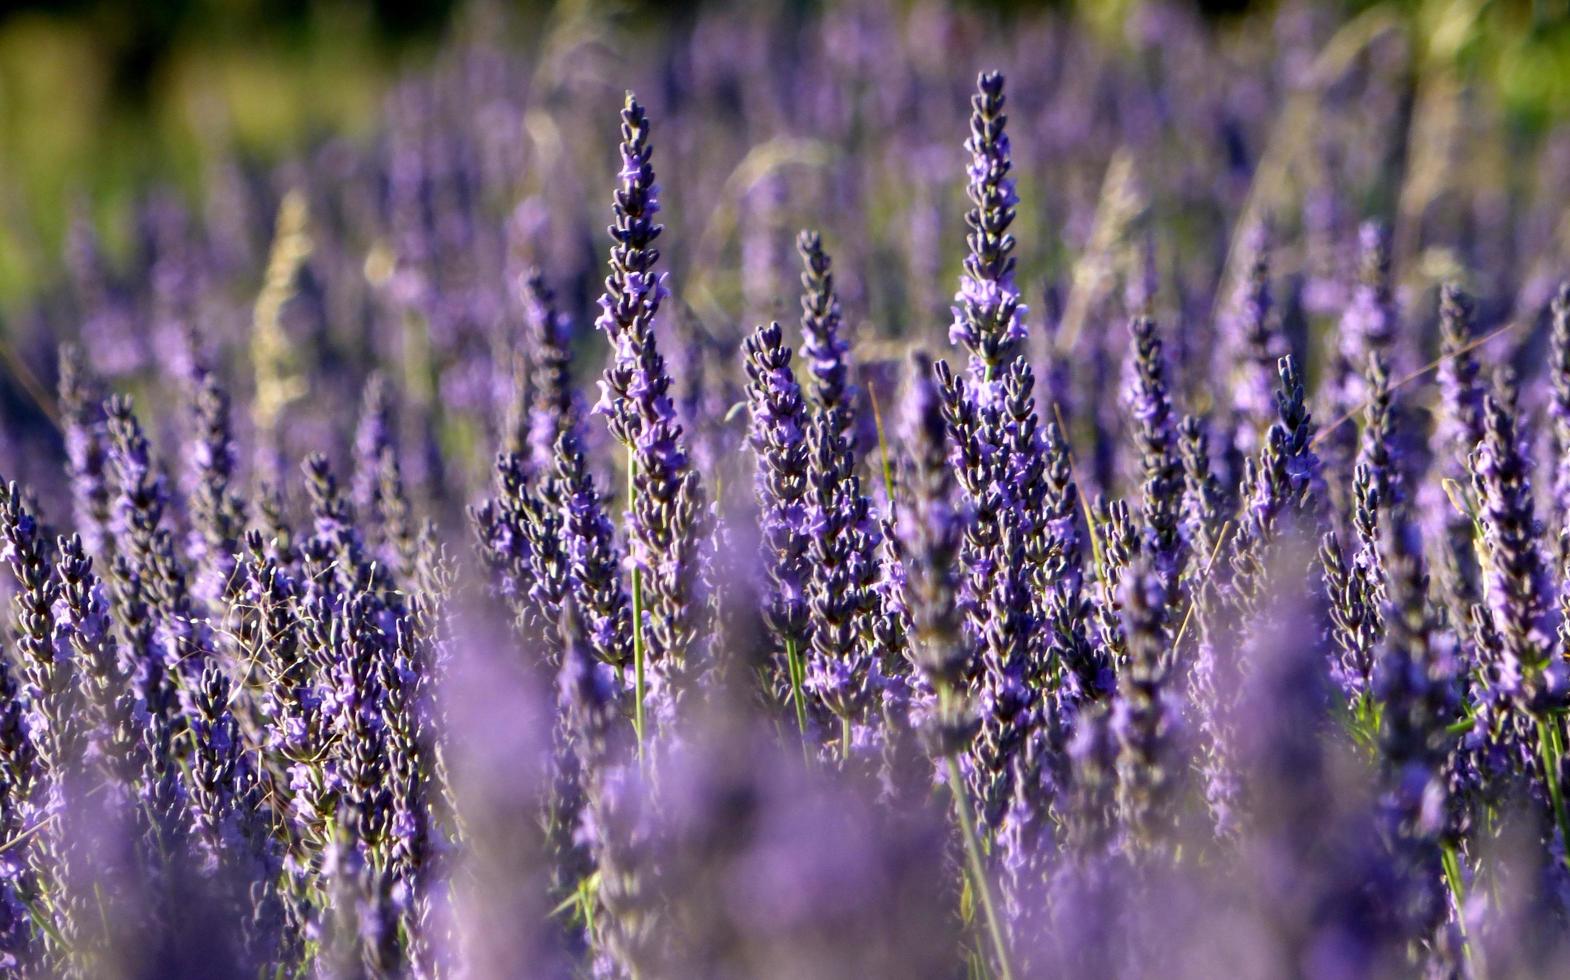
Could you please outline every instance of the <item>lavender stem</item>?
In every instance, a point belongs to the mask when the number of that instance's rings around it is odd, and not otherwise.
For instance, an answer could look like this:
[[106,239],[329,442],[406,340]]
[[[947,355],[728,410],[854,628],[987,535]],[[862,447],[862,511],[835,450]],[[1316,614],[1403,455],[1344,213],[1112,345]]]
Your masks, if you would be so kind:
[[799,652],[794,638],[786,638],[785,645],[792,700],[803,742],[804,751],[806,751],[807,722],[803,688],[803,676],[804,672]]
[[956,755],[950,753],[945,756],[947,778],[964,840],[968,863],[974,886],[981,902],[989,936],[1002,980],[1014,980],[1007,948],[994,904],[984,867],[980,844],[971,816],[971,804],[964,786]]
[[[643,639],[643,600],[641,571],[634,562],[631,571],[633,650],[635,677],[634,704],[634,725],[637,742],[637,752],[640,764],[644,758],[645,740],[645,692],[646,680],[645,647]],[[628,456],[627,498],[629,516],[635,503],[636,493],[635,485],[637,464],[633,449],[630,445],[627,450]]]

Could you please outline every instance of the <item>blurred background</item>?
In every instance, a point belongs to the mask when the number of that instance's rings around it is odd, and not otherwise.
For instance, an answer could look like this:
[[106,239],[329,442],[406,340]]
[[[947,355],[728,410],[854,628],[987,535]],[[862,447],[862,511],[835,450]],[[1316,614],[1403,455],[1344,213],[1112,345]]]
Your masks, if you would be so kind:
[[[385,95],[398,76],[423,68],[447,44],[477,35],[527,52],[540,43],[551,20],[595,19],[623,43],[634,43],[640,32],[666,31],[702,16],[701,5],[624,0],[478,4],[451,0],[352,2],[337,0],[162,0],[150,3],[70,0],[0,4],[0,311],[13,310],[59,275],[62,244],[72,217],[86,217],[97,225],[111,253],[124,250],[136,192],[154,180],[197,197],[220,149],[263,164],[285,158],[329,134],[370,139]],[[1450,39],[1465,79],[1493,92],[1511,126],[1537,130],[1570,113],[1570,0],[1510,0],[1470,4],[1463,37]],[[1049,5],[1054,15],[1079,21],[1109,46],[1135,44],[1125,27],[1136,20],[1142,0],[1065,0]],[[1271,17],[1279,5],[1215,0],[1196,7],[1219,33]],[[1453,0],[1392,0],[1383,4],[1421,37],[1457,5]],[[1039,4],[1001,0],[953,0],[953,6],[979,20],[997,22],[1040,13]],[[825,4],[788,0],[776,3],[785,21],[806,19]],[[1349,18],[1377,4],[1350,1],[1317,5]]]

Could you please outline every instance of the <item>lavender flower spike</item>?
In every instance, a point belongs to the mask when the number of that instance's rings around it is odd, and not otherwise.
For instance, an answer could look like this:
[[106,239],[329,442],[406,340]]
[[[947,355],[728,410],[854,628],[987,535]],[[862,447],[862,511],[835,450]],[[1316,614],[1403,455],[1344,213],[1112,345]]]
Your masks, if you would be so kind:
[[1285,352],[1285,343],[1274,315],[1270,281],[1270,234],[1264,223],[1255,223],[1244,235],[1243,246],[1249,258],[1246,275],[1238,282],[1230,306],[1222,321],[1233,378],[1232,410],[1237,419],[1239,448],[1246,452],[1256,449],[1260,434],[1274,418],[1275,363]]
[[0,485],[0,555],[13,573],[18,588],[12,599],[16,611],[17,643],[24,693],[19,699],[40,767],[10,789],[8,804],[21,810],[43,833],[22,852],[52,887],[51,904],[56,912],[51,926],[45,929],[51,961],[62,962],[78,952],[79,930],[85,926],[85,904],[72,871],[80,871],[81,849],[66,825],[83,801],[74,798],[82,788],[77,777],[86,741],[76,658],[56,613],[60,589],[48,545],[33,514],[23,508],[19,487],[14,482]]
[[124,551],[133,563],[149,563],[153,552],[153,539],[160,526],[169,496],[165,478],[153,461],[148,441],[128,399],[114,396],[105,403],[105,411],[112,440],[110,458],[114,464],[119,484],[119,492],[113,504],[110,529],[113,535],[126,537]]
[[849,454],[829,415],[821,412],[813,417],[807,438],[810,485],[809,534],[806,565],[809,571],[808,596],[812,631],[808,686],[842,721],[842,734],[848,739],[850,727],[867,709],[875,679],[871,652],[863,639],[871,634],[866,615],[875,610],[875,599],[870,589],[876,570],[868,499],[861,494],[859,479],[845,462]]
[[[764,615],[787,655],[793,697],[799,695],[801,680],[797,655],[804,647],[808,632],[806,589],[808,536],[808,472],[807,419],[801,391],[790,366],[791,350],[783,345],[780,325],[759,326],[746,341],[747,394],[752,416],[751,444],[758,460],[756,487],[761,512],[761,538],[773,591]],[[798,720],[805,725],[804,707],[798,704]]]
[[1372,354],[1381,354],[1395,361],[1393,349],[1396,343],[1397,317],[1391,281],[1391,260],[1388,234],[1377,222],[1367,222],[1359,229],[1360,265],[1359,281],[1353,292],[1351,301],[1340,322],[1337,339],[1337,370],[1342,389],[1339,410],[1348,411],[1360,404],[1369,394],[1361,372]]
[[1500,642],[1499,682],[1504,693],[1530,712],[1546,707],[1550,696],[1561,697],[1566,685],[1562,661],[1551,665],[1554,649],[1549,577],[1536,535],[1536,518],[1530,478],[1531,464],[1517,427],[1516,391],[1513,378],[1504,372],[1484,400],[1484,439],[1472,456],[1471,463],[1488,561],[1484,576],[1486,601]]
[[969,155],[967,194],[973,205],[966,214],[968,252],[953,308],[954,320],[949,332],[950,342],[964,345],[970,351],[972,372],[978,381],[991,381],[1026,337],[1024,318],[1027,312],[1014,281],[1014,237],[1009,232],[1018,202],[1010,172],[1012,166],[1009,139],[1005,131],[1003,75],[995,71],[979,75],[976,94],[971,97],[970,136],[964,145]]
[[525,282],[526,310],[530,330],[529,341],[534,353],[532,379],[533,400],[527,409],[526,423],[528,452],[531,460],[531,472],[544,473],[550,471],[557,442],[561,435],[576,429],[579,411],[576,393],[571,383],[571,318],[558,308],[555,295],[539,269],[529,269]]
[[[1569,540],[1564,533],[1570,525],[1570,282],[1560,286],[1551,304],[1551,346],[1550,375],[1553,393],[1549,408],[1555,465],[1552,484],[1553,529],[1561,542]],[[1570,558],[1570,554],[1562,554],[1561,559]]]
[[913,630],[910,646],[914,666],[926,686],[936,695],[937,710],[925,730],[933,756],[953,756],[966,748],[977,727],[967,699],[967,681],[979,659],[976,642],[967,634],[961,603],[961,552],[969,515],[955,508],[954,477],[947,463],[942,398],[933,363],[919,351],[912,358],[906,426],[914,454],[911,477],[914,501],[910,512],[902,516],[902,532],[909,561],[907,572]]
[[614,222],[609,229],[613,242],[610,252],[610,267],[596,325],[607,334],[613,348],[613,359],[601,384],[601,398],[594,411],[606,415],[614,436],[630,448],[648,421],[639,410],[645,409],[657,418],[674,419],[668,392],[668,378],[662,386],[663,359],[658,372],[650,372],[648,361],[653,347],[652,323],[666,292],[663,277],[652,272],[660,252],[652,245],[664,228],[653,220],[660,209],[648,141],[649,123],[644,109],[629,92],[622,113],[621,169],[613,206]]
[[1481,571],[1473,541],[1473,519],[1448,500],[1452,487],[1470,507],[1472,503],[1466,459],[1483,438],[1484,384],[1479,380],[1480,366],[1472,350],[1474,310],[1471,300],[1454,284],[1445,284],[1440,291],[1441,357],[1436,378],[1441,398],[1434,433],[1437,472],[1421,485],[1418,502],[1425,519],[1442,529],[1444,541],[1433,562],[1454,623],[1464,624],[1470,620],[1471,610],[1481,595]]
[[1318,516],[1324,491],[1320,461],[1314,450],[1314,427],[1306,403],[1302,376],[1294,358],[1288,355],[1278,362],[1280,385],[1277,395],[1277,419],[1268,429],[1258,459],[1248,458],[1240,490],[1241,503],[1238,530],[1233,540],[1230,562],[1235,580],[1234,596],[1241,597],[1251,583],[1260,581],[1266,570],[1261,564],[1266,546],[1278,535],[1280,521],[1292,515]]
[[631,622],[625,590],[619,573],[620,563],[614,532],[575,431],[569,429],[561,434],[555,449],[555,480],[562,498],[561,550],[567,562],[569,576],[577,595],[587,634],[598,657],[618,668],[630,666],[632,655]]
[[193,521],[191,552],[198,558],[200,596],[209,601],[231,597],[240,585],[236,572],[240,538],[245,526],[245,506],[234,488],[237,455],[232,432],[229,396],[210,370],[199,367],[192,409],[197,436],[192,448],[192,473],[194,480],[190,503]]
[[824,250],[821,236],[816,231],[804,230],[798,236],[797,247],[803,262],[801,306],[802,310],[803,352],[812,380],[812,398],[821,411],[839,413],[841,432],[852,426],[856,390],[848,378],[847,354],[849,345],[842,335],[842,319],[830,258]]
[[73,501],[73,516],[87,549],[94,554],[105,555],[111,540],[107,534],[112,496],[107,472],[108,436],[101,398],[96,392],[81,349],[73,344],[63,345],[60,352],[59,397]]
[[[1383,356],[1396,372],[1405,366],[1395,352],[1397,317],[1391,279],[1391,260],[1388,236],[1383,227],[1375,222],[1366,222],[1359,232],[1360,260],[1359,279],[1347,308],[1339,321],[1333,355],[1329,406],[1334,417],[1355,413],[1371,395],[1364,371],[1372,355]],[[1357,442],[1353,428],[1343,425],[1327,433],[1326,463],[1342,477],[1350,470]]]
[[18,630],[17,647],[23,676],[28,686],[27,709],[35,716],[28,726],[35,736],[42,761],[51,778],[57,778],[65,768],[79,764],[83,744],[75,658],[56,616],[60,587],[55,577],[50,545],[41,534],[37,518],[24,507],[17,483],[0,483],[0,556],[12,571],[19,589],[13,597]]
[[1181,532],[1184,476],[1178,450],[1175,424],[1162,347],[1154,322],[1147,318],[1135,318],[1130,325],[1134,343],[1127,398],[1135,423],[1135,434],[1143,472],[1142,505],[1145,527],[1143,544],[1168,590],[1172,589],[1183,571],[1185,544]]
[[1156,843],[1163,837],[1181,767],[1172,756],[1181,711],[1168,688],[1170,665],[1166,635],[1169,597],[1162,574],[1143,557],[1124,573],[1120,594],[1125,642],[1129,651],[1128,662],[1119,679],[1119,689],[1112,712],[1112,730],[1118,745],[1118,808],[1135,842],[1143,844]]
[[[659,253],[652,245],[662,228],[652,220],[659,209],[646,111],[629,92],[622,112],[620,185],[615,195],[609,270],[597,323],[613,344],[613,360],[606,370],[596,411],[606,415],[611,433],[629,450],[630,488],[629,552],[634,572],[633,605],[635,651],[646,645],[648,662],[656,667],[664,705],[670,707],[684,686],[685,657],[695,638],[694,593],[704,504],[697,473],[690,465],[670,395],[671,379],[655,341],[654,321],[665,292],[664,282],[651,271]],[[635,699],[640,734],[643,703],[641,683]],[[648,624],[641,623],[644,610],[650,614]]]
[[1434,837],[1442,825],[1443,807],[1435,814],[1434,797],[1446,793],[1441,770],[1448,747],[1446,727],[1456,716],[1454,680],[1455,664],[1451,648],[1436,627],[1427,597],[1428,583],[1418,529],[1404,511],[1396,513],[1384,538],[1385,564],[1390,573],[1389,596],[1384,617],[1389,627],[1374,666],[1373,695],[1382,706],[1380,749],[1402,824],[1399,832]]

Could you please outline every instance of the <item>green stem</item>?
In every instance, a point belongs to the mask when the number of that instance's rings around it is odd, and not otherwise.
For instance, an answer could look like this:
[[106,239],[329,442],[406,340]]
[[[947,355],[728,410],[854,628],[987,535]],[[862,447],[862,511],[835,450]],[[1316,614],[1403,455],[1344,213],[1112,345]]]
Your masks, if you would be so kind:
[[[1196,592],[1204,587],[1214,567],[1231,525],[1229,520],[1222,524],[1213,548],[1199,580],[1195,585]],[[1172,656],[1175,658],[1197,604],[1196,598],[1191,597],[1177,633],[1172,643]]]
[[892,514],[895,498],[895,490],[892,468],[875,385],[869,383],[867,388],[872,407],[881,461],[882,474],[891,514]]
[[[646,665],[643,638],[643,608],[642,579],[640,570],[635,563],[631,571],[633,644],[635,675],[634,721],[638,757],[641,763],[644,755]],[[634,506],[636,464],[630,446],[628,450],[627,504],[629,514]]]
[[[1105,566],[1096,519],[1086,495],[1082,493],[1077,495],[1080,508],[1086,524],[1092,549],[1093,569],[1095,575],[1104,588],[1110,587],[1105,575]],[[1066,443],[1068,438],[1068,429],[1059,406],[1054,401],[1053,406],[1054,414]],[[1071,476],[1076,485],[1081,485],[1072,450],[1066,452],[1070,466]]]
[[848,717],[841,716],[841,754],[842,762],[848,762],[851,746],[851,725]]
[[[1549,793],[1554,817],[1561,834],[1562,841],[1566,848],[1570,848],[1570,823],[1567,823],[1565,805],[1559,781],[1560,760],[1562,751],[1558,736],[1557,723],[1539,717],[1537,724],[1539,748],[1545,770],[1544,777]],[[1570,866],[1570,853],[1564,859]]]
[[980,844],[971,817],[969,804],[956,758],[951,754],[945,757],[948,781],[961,827],[970,871],[976,892],[979,897],[998,968],[1002,980],[1014,980],[1000,921],[995,910],[983,862]]
[[786,639],[785,644],[788,673],[791,686],[791,694],[805,753],[807,732],[807,721],[803,690],[803,669],[799,653],[794,639]]
[[1480,973],[1474,959],[1465,919],[1465,904],[1464,883],[1461,872],[1459,855],[1454,845],[1446,842],[1442,847],[1442,864],[1444,876],[1455,906],[1458,926],[1461,935],[1463,956],[1469,966],[1471,975],[1479,977]]

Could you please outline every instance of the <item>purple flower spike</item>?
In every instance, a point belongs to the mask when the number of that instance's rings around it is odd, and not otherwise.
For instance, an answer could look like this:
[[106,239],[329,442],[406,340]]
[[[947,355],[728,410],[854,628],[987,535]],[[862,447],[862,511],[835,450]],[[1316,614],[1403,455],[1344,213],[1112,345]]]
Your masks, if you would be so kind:
[[991,71],[978,76],[977,92],[971,99],[970,135],[964,145],[969,155],[967,193],[972,205],[966,215],[968,248],[959,290],[955,295],[949,339],[970,351],[972,373],[978,382],[991,381],[1027,337],[1024,318],[1027,312],[1014,281],[1014,239],[1008,230],[1014,219],[1017,200],[1010,172],[1012,165],[1004,111],[1003,74]]
[[[1445,284],[1440,293],[1441,359],[1436,378],[1440,394],[1433,449],[1437,472],[1430,475],[1418,489],[1417,500],[1425,525],[1440,528],[1444,545],[1430,556],[1453,623],[1469,623],[1472,608],[1481,598],[1481,569],[1473,542],[1474,522],[1467,510],[1475,509],[1467,461],[1474,448],[1484,439],[1483,412],[1485,386],[1480,379],[1481,367],[1473,350],[1474,306],[1469,297],[1453,284]],[[1458,508],[1451,498],[1453,492],[1464,507]]]
[[[1550,420],[1555,463],[1552,482],[1552,508],[1557,536],[1562,544],[1570,540],[1570,536],[1565,533],[1570,526],[1570,282],[1560,286],[1551,304],[1551,347],[1550,374],[1552,394],[1548,412]],[[1560,552],[1561,566],[1570,558],[1570,547]]]
[[1487,605],[1500,644],[1497,683],[1501,692],[1531,712],[1563,700],[1566,680],[1562,664],[1554,665],[1553,614],[1548,572],[1539,545],[1530,475],[1532,464],[1518,429],[1515,384],[1510,374],[1503,372],[1484,401],[1484,438],[1471,457],[1474,491],[1481,507],[1479,516],[1489,560],[1485,574]]
[[1130,324],[1134,344],[1126,399],[1134,419],[1135,434],[1143,476],[1142,507],[1145,526],[1143,546],[1170,591],[1175,586],[1186,560],[1185,542],[1181,533],[1183,474],[1176,439],[1176,429],[1161,342],[1153,321],[1137,317]]
[[111,542],[107,534],[111,518],[112,492],[108,470],[108,432],[101,399],[89,374],[81,349],[75,345],[63,345],[60,352],[59,396],[74,515],[77,527],[89,552],[107,559]]
[[1227,368],[1233,379],[1232,410],[1236,417],[1238,448],[1244,452],[1256,451],[1260,435],[1273,420],[1277,360],[1287,352],[1274,309],[1270,277],[1270,234],[1264,223],[1256,223],[1245,233],[1242,246],[1247,257],[1246,272],[1236,285],[1231,303],[1222,320],[1224,354],[1229,360]]
[[784,346],[778,323],[758,327],[746,341],[747,396],[752,415],[751,444],[757,457],[756,490],[761,511],[761,537],[773,592],[765,615],[781,644],[793,644],[801,651],[807,636],[807,564],[809,508],[807,416],[801,392],[791,368],[791,350]]
[[531,269],[526,273],[525,303],[533,365],[530,387],[533,397],[520,428],[528,434],[525,441],[533,473],[547,473],[551,470],[557,442],[562,435],[576,430],[580,410],[571,379],[572,319],[558,307],[556,297],[539,269]]
[[697,472],[691,467],[670,395],[671,379],[655,341],[654,321],[666,292],[663,276],[652,272],[659,253],[652,245],[662,228],[653,221],[660,207],[652,166],[647,112],[629,91],[622,111],[620,184],[615,194],[610,263],[597,324],[611,342],[613,354],[601,385],[602,397],[595,410],[606,416],[612,435],[629,450],[632,473],[631,512],[629,522],[629,561],[642,575],[648,621],[642,628],[660,699],[668,709],[690,684],[686,658],[696,638],[698,554],[707,508]]
[[801,278],[803,290],[801,299],[803,342],[802,353],[812,379],[811,393],[815,407],[821,411],[838,413],[842,431],[849,432],[854,428],[857,390],[850,380],[847,359],[849,344],[843,335],[843,325],[839,301],[835,291],[831,261],[817,232],[805,230],[798,235],[797,246],[804,268]]
[[192,470],[193,484],[190,503],[193,518],[192,551],[197,568],[198,597],[210,603],[231,597],[240,584],[236,571],[239,540],[245,528],[245,506],[235,488],[237,456],[231,425],[231,412],[228,394],[211,371],[198,368],[192,411],[197,436],[192,448]]
[[577,596],[586,634],[600,659],[618,668],[631,664],[632,642],[630,611],[620,573],[620,560],[610,519],[605,515],[604,503],[589,471],[588,464],[576,435],[570,430],[562,433],[556,446],[555,481],[562,499],[562,552]]
[[1170,663],[1168,633],[1169,597],[1164,576],[1145,559],[1124,574],[1120,599],[1128,661],[1119,678],[1119,690],[1112,709],[1111,727],[1118,746],[1118,808],[1133,841],[1146,845],[1160,842],[1172,822],[1172,804],[1183,766],[1175,753],[1181,711],[1169,686]]

